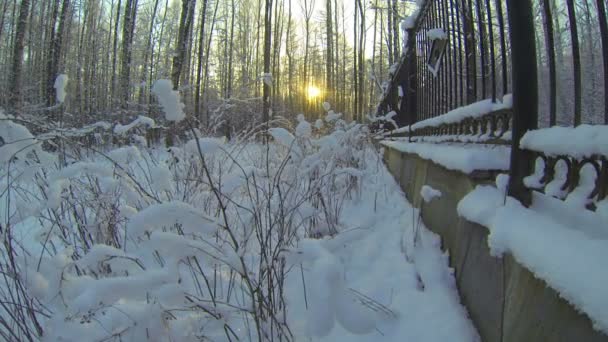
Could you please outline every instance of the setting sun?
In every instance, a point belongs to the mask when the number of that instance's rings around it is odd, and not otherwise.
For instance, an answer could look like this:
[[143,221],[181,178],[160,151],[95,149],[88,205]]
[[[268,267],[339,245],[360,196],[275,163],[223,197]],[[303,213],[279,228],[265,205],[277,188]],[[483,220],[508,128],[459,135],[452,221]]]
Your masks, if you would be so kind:
[[321,89],[313,85],[309,85],[307,89],[307,97],[312,100],[315,99],[321,95]]

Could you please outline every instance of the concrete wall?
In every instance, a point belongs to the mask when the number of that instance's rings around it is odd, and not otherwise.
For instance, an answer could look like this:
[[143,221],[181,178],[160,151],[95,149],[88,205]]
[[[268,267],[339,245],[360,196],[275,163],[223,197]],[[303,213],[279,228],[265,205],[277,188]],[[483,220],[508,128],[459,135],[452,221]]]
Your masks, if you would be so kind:
[[[488,230],[484,227],[467,221],[459,217],[456,210],[458,202],[478,184],[493,183],[497,173],[486,172],[469,175],[449,170],[415,155],[404,153],[385,147],[385,163],[406,194],[407,198],[412,204],[421,209],[423,221],[427,227],[441,236],[444,249],[449,250],[451,266],[455,269],[455,276],[461,299],[483,340],[487,342],[570,341],[608,341],[608,336],[593,329],[590,321],[586,315],[579,313],[543,281],[535,278],[533,274],[507,254],[502,259],[490,256],[487,240]],[[443,196],[428,203],[423,203],[420,194],[421,187],[426,184],[441,191]]]

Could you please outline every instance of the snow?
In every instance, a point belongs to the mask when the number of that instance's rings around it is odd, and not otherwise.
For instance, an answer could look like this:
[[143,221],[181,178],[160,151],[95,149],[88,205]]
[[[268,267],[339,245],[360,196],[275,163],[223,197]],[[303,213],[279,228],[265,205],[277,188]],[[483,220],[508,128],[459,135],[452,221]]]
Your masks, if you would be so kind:
[[0,163],[6,163],[14,157],[24,156],[36,148],[38,141],[29,131],[26,127],[10,120],[13,117],[5,115],[0,109],[0,136],[2,139],[0,145]]
[[438,127],[444,124],[448,124],[457,123],[470,118],[479,118],[492,112],[500,110],[508,109],[512,107],[512,98],[510,94],[506,94],[502,102],[495,103],[490,99],[483,100],[472,104],[457,108],[439,116],[417,122],[410,126],[403,127],[395,131],[394,133],[402,133],[409,132],[423,128],[430,127]]
[[125,146],[123,147],[117,148],[108,152],[108,157],[117,163],[122,165],[130,163],[141,159],[141,154],[138,148],[134,146]]
[[401,21],[400,25],[402,30],[406,30],[414,28],[417,17],[418,16],[412,15],[410,15]]
[[567,181],[568,175],[568,166],[564,160],[559,160],[556,164],[554,170],[554,176],[552,181],[548,183],[545,187],[545,193],[550,196],[558,198],[563,198],[567,195],[567,190],[563,189],[564,185]]
[[171,191],[173,187],[173,176],[169,168],[164,165],[160,164],[155,166],[150,169],[150,174],[151,184],[155,191]]
[[421,188],[420,193],[425,203],[430,203],[433,199],[440,198],[442,195],[441,191],[438,190],[433,188],[432,187],[427,185],[423,185]]
[[272,86],[273,84],[273,77],[271,73],[263,73],[261,78],[262,78],[263,83],[268,86]]
[[295,140],[295,137],[287,130],[283,128],[270,128],[269,131],[270,134],[278,144],[282,145],[286,147],[291,147]]
[[315,122],[315,128],[318,129],[322,129],[324,126],[323,120],[319,119],[318,118]]
[[308,122],[305,120],[304,115],[301,114],[297,116],[298,124],[296,127],[295,131],[295,135],[298,137],[310,137],[312,133],[312,125]]
[[134,236],[138,236],[165,228],[169,228],[179,224],[182,231],[186,234],[211,234],[217,230],[218,226],[215,220],[201,213],[197,209],[186,203],[178,201],[162,203],[152,205],[132,216],[127,226],[127,231]]
[[151,90],[157,97],[160,104],[165,114],[166,121],[182,121],[186,116],[183,110],[185,106],[180,100],[180,96],[178,91],[173,89],[173,85],[170,80],[162,79],[155,82]]
[[589,211],[582,213],[569,204],[535,192],[533,207],[526,208],[513,198],[507,197],[499,190],[491,186],[477,186],[477,188],[462,199],[458,205],[458,214],[470,221],[483,225],[489,229],[488,242],[492,255],[500,257],[505,253],[510,253],[521,264],[533,272],[536,277],[543,280],[566,300],[592,320],[594,328],[603,332],[608,333],[608,295],[604,286],[608,281],[608,271],[604,265],[608,257],[608,232],[600,227],[605,227],[608,222],[598,215]]
[[389,129],[397,129],[398,127],[397,123],[396,123],[393,118],[398,114],[394,111],[391,111],[385,115],[380,115],[372,117],[373,116],[368,116],[368,120],[373,123],[374,122],[385,122],[390,124],[392,126],[386,127]]
[[185,146],[185,151],[191,155],[199,156],[199,147],[204,157],[215,153],[223,149],[223,146],[225,142],[224,138],[206,137],[202,137],[204,138],[193,139],[187,142]]
[[68,76],[65,74],[61,74],[56,77],[54,84],[54,87],[56,91],[56,98],[59,103],[64,103],[66,95],[66,91],[65,89],[67,85],[68,80]]
[[441,144],[419,143],[412,143],[397,141],[385,141],[380,142],[382,145],[396,150],[402,152],[415,154],[424,159],[430,160],[439,165],[451,170],[460,171],[468,174],[478,170],[509,170],[510,164],[510,147],[499,145],[490,145],[476,144],[472,145],[462,144]]
[[447,39],[447,35],[445,31],[441,28],[435,28],[427,31],[427,37],[430,41],[442,39]]
[[[19,164],[28,158],[14,160],[14,173],[1,175],[2,185],[20,181],[26,196],[0,212],[0,221],[10,222],[17,241],[29,251],[18,256],[25,286],[32,301],[41,303],[49,316],[39,318],[47,341],[103,340],[114,338],[130,341],[160,340],[189,341],[203,338],[220,341],[226,340],[226,326],[235,330],[235,340],[255,340],[252,310],[259,310],[251,297],[264,294],[266,274],[286,271],[281,290],[286,306],[275,317],[287,320],[294,340],[335,341],[480,341],[459,299],[447,253],[441,251],[440,238],[421,225],[404,224],[420,213],[408,204],[371,142],[367,127],[356,123],[347,123],[330,110],[329,116],[337,116],[323,124],[326,135],[313,129],[302,116],[295,130],[274,127],[269,132],[275,139],[267,145],[251,140],[236,142],[205,136],[168,150],[127,146],[76,160],[69,156],[66,164]],[[6,120],[0,120],[0,129],[14,134],[6,139],[26,137],[36,140],[26,129]],[[271,266],[265,262],[262,242],[272,240],[265,248],[282,243],[279,237],[292,240],[271,251]],[[20,174],[22,169],[32,173],[27,179],[5,178]],[[260,292],[251,294],[245,277],[249,277]],[[15,191],[1,191],[0,200],[4,202]],[[206,169],[197,155],[199,147],[205,157]],[[278,235],[285,227],[291,235]],[[320,208],[318,198],[328,209]],[[225,218],[219,206],[225,206]]]
[[122,135],[126,133],[132,129],[139,126],[145,126],[149,128],[153,128],[156,127],[155,121],[150,118],[145,116],[139,115],[137,118],[127,125],[123,125],[119,123],[115,126],[113,131],[115,134]]
[[525,134],[521,140],[521,146],[527,149],[543,153],[548,156],[554,156],[567,155],[575,158],[579,160],[591,157],[595,155],[599,156],[608,157],[608,125],[581,125],[576,127],[566,127],[556,126],[530,131]]
[[325,118],[325,121],[329,123],[330,123],[334,122],[338,120],[342,117],[342,113],[337,113],[332,110],[329,110]]
[[[306,239],[300,241],[297,247],[288,252],[288,263],[301,264],[305,282],[299,277],[300,269],[293,271],[299,275],[288,279],[287,288],[292,320],[289,324],[296,336],[296,340],[365,342],[374,341],[479,341],[479,337],[459,300],[452,270],[448,266],[448,255],[442,252],[440,238],[421,224],[418,243],[413,246],[414,232],[411,216],[418,213],[405,199],[397,184],[382,166],[374,180],[367,178],[365,192],[380,186],[386,190],[379,200],[378,209],[374,210],[374,196],[365,196],[357,201],[347,201],[342,224],[353,228],[345,230],[334,237],[318,240]],[[404,252],[411,245],[412,260],[408,261]],[[303,294],[305,285],[307,296],[306,303]]]

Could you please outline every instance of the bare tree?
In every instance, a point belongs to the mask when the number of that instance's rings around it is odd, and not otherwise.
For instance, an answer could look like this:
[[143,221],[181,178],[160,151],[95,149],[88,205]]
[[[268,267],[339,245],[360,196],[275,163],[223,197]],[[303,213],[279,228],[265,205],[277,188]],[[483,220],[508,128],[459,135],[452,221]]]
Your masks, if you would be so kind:
[[52,106],[55,102],[56,97],[54,85],[54,81],[57,76],[59,68],[62,49],[65,32],[66,21],[68,20],[68,16],[70,5],[70,0],[63,0],[63,2],[57,30],[55,31],[54,22],[53,24],[51,34],[52,36],[49,47],[50,53],[50,57],[48,61],[46,92],[46,100],[47,106]]
[[130,75],[132,55],[132,46],[135,27],[138,0],[127,0],[125,7],[123,19],[123,34],[121,63],[122,61],[121,70],[121,84],[120,88],[122,93],[122,105],[123,109],[128,109],[128,102],[130,98]]
[[270,70],[271,56],[272,20],[272,0],[265,0],[264,33],[264,74],[262,78],[263,80],[263,121],[267,123],[270,117],[270,108],[271,80]]
[[19,11],[14,39],[12,68],[10,84],[9,103],[10,108],[16,109],[20,106],[21,100],[21,89],[22,67],[24,48],[24,40],[27,27],[28,16],[29,14],[30,0],[22,0]]
[[178,31],[178,38],[176,48],[176,53],[173,59],[172,74],[172,80],[174,88],[177,90],[179,86],[182,70],[186,56],[188,37],[188,33],[192,24],[195,6],[195,0],[182,0],[182,10],[180,20],[180,25]]

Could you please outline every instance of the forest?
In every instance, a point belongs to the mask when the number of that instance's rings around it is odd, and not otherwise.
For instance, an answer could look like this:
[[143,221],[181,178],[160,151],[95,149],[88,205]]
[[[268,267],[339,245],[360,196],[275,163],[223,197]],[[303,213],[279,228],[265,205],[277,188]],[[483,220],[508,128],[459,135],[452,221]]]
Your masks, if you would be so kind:
[[[64,0],[32,0],[20,1],[2,0],[0,12],[0,85],[7,90],[0,95],[0,106],[63,121],[62,112],[69,113],[80,125],[102,120],[128,122],[140,113],[157,119],[158,108],[150,91],[156,79],[170,79],[181,95],[188,111],[206,128],[219,115],[225,115],[231,127],[238,132],[240,125],[258,120],[263,108],[262,94],[265,83],[269,84],[269,108],[273,116],[289,116],[301,112],[319,116],[321,102],[328,101],[338,110],[360,120],[372,110],[382,92],[382,82],[387,79],[389,66],[397,61],[400,55],[401,19],[414,4],[395,0],[368,2],[364,1],[312,0],[267,1],[249,0],[94,0],[86,1]],[[54,83],[58,74],[68,75],[67,91],[70,95],[58,111]]]
[[[602,286],[608,277],[605,269],[608,213],[608,29],[605,0],[0,0],[0,341],[447,341],[478,342],[499,334],[502,342],[504,317],[535,315],[524,333],[558,335],[572,326],[537,312],[555,307],[590,337],[608,333],[608,297]],[[484,328],[489,307],[497,317],[498,327]],[[543,293],[519,291],[529,284]],[[524,299],[509,301],[511,291]]]

